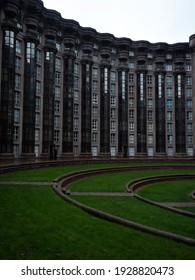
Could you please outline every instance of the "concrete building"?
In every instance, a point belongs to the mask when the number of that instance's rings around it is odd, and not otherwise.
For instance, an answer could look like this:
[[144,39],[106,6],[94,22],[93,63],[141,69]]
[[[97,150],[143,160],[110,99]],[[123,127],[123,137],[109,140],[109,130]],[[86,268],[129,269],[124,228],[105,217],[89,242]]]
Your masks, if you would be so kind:
[[0,0],[0,141],[0,158],[18,157],[25,158],[40,157],[44,158],[103,157],[126,157],[135,158],[144,157],[155,158],[194,157],[195,147],[195,114],[193,108],[195,101],[195,34],[190,37],[189,42],[172,44],[162,43],[151,43],[147,41],[133,41],[128,38],[117,38],[110,34],[99,33],[94,29],[81,27],[78,22],[65,19],[56,11],[46,9],[41,0]]

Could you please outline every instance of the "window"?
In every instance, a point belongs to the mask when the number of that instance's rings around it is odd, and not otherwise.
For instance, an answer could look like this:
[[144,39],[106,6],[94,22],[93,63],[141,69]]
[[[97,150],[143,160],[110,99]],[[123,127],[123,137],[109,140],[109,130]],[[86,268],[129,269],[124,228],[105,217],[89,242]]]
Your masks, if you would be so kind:
[[36,81],[36,94],[39,95],[40,95],[41,91],[41,82],[40,81]]
[[22,42],[20,40],[16,40],[16,53],[17,53],[21,54],[22,52]]
[[55,101],[54,105],[54,109],[55,113],[59,113],[60,111],[60,101]]
[[134,122],[130,122],[129,125],[129,131],[132,131],[130,132],[134,131],[135,127],[135,126]]
[[115,131],[116,129],[116,122],[115,121],[111,121],[111,131]]
[[94,104],[98,104],[98,95],[97,94],[93,94],[92,97],[92,103]]
[[192,97],[192,88],[187,88],[186,91],[186,96],[188,97]]
[[111,94],[115,94],[116,90],[116,84],[112,83],[111,84]]
[[74,115],[78,115],[79,113],[79,108],[78,104],[74,104]]
[[129,135],[129,144],[134,144],[135,140],[135,136],[133,135]]
[[60,98],[61,94],[61,88],[57,86],[55,88],[55,98]]
[[129,83],[132,83],[130,84],[134,83],[134,74],[129,74]]
[[152,97],[152,87],[148,87],[148,97]]
[[97,117],[98,115],[98,107],[96,106],[92,106],[92,115],[93,117]]
[[98,133],[94,132],[92,134],[92,141],[93,143],[97,143],[97,134]]
[[168,121],[173,120],[173,113],[170,111],[168,111],[167,114],[167,119]]
[[115,96],[111,96],[111,106],[116,106],[116,97]]
[[172,109],[173,105],[173,103],[172,99],[167,99],[167,107],[168,109]]
[[187,64],[186,67],[186,71],[192,71],[192,65],[191,64]]
[[149,121],[148,126],[148,132],[151,133],[153,132],[153,123],[150,123]]
[[111,142],[113,145],[116,141],[116,134],[115,133],[111,133]]
[[129,98],[129,105],[130,107],[134,107],[134,98]]
[[93,84],[92,85],[93,91],[97,91],[98,89],[98,82],[95,80],[93,80]]
[[134,86],[129,86],[129,93],[130,95],[134,95]]
[[186,84],[187,86],[191,86],[192,84],[192,77],[187,76],[186,79]]
[[92,120],[92,128],[93,130],[97,130],[98,128],[98,120]]
[[167,97],[171,97],[172,95],[172,88],[167,88]]
[[55,61],[55,68],[56,70],[60,70],[61,68],[61,59],[60,58],[56,58]]
[[55,75],[55,82],[56,84],[60,84],[61,82],[61,73],[60,72],[56,72]]
[[147,105],[149,109],[153,108],[153,100],[152,99],[148,99],[147,104]]
[[60,53],[61,49],[61,44],[57,42],[56,44],[56,48]]
[[38,49],[37,52],[37,63],[40,63],[41,65],[42,61],[42,54],[41,50]]
[[192,99],[187,99],[187,107],[188,109],[192,109]]
[[60,116],[56,115],[54,117],[54,126],[59,127],[60,125]]
[[129,68],[132,69],[136,68],[135,67],[135,66],[134,62],[130,62],[129,64]]
[[73,133],[73,142],[76,143],[78,142],[78,133],[79,132],[75,131]]
[[134,119],[134,110],[129,110],[129,119]]
[[167,132],[170,132],[168,133],[173,132],[173,124],[171,123],[167,123]]
[[14,129],[13,138],[14,140],[18,140],[19,138],[19,127],[15,126],[14,125]]
[[172,65],[171,64],[167,64],[166,67],[166,71],[172,71]]
[[148,115],[147,113],[148,117],[148,120],[153,120],[153,111],[148,111]]
[[169,144],[173,144],[173,135],[167,135],[167,143]]
[[187,113],[187,120],[192,121],[193,118],[192,113],[193,112],[189,111]]
[[20,121],[20,110],[18,109],[14,109],[14,123],[19,123]]
[[74,86],[75,88],[79,88],[79,77],[76,77],[75,75],[74,80]]
[[134,51],[129,51],[129,55],[130,57],[134,57]]
[[148,84],[151,85],[152,83],[152,75],[148,75],[147,80]]
[[92,73],[94,79],[97,79],[98,77],[98,68],[93,68]]
[[193,130],[193,128],[192,123],[188,123],[187,126],[187,132],[192,132]]
[[39,78],[41,77],[41,66],[38,66],[37,64],[36,71],[36,77]]
[[74,68],[74,72],[75,74],[79,74],[79,64],[77,63],[75,63]]
[[111,72],[111,80],[114,81],[116,80],[116,73],[112,71]]
[[15,105],[19,105],[20,103],[20,92],[19,91],[15,91]]
[[152,135],[148,135],[148,144],[153,144],[153,136]]
[[17,57],[16,56],[15,64],[15,68],[16,70],[20,70],[21,68],[21,58]]
[[15,77],[15,86],[16,88],[20,88],[21,84],[21,76],[18,74],[16,74]]
[[36,97],[35,103],[36,102],[35,108],[36,110],[40,110],[41,102],[41,101],[40,97]]
[[27,42],[26,49],[26,59],[27,63],[31,63],[31,60],[35,58],[35,43],[29,42]]
[[172,54],[171,53],[167,53],[166,55],[166,59],[172,59]]
[[111,118],[115,118],[116,116],[116,109],[115,108],[111,108]]
[[35,113],[35,125],[39,126],[40,124],[40,113]]
[[39,141],[40,137],[40,130],[39,129],[35,129],[35,141]]
[[55,142],[59,142],[60,131],[58,130],[54,130],[54,140]]
[[167,86],[172,86],[172,77],[168,76],[166,78],[166,82]]
[[5,33],[5,45],[11,48],[15,47],[14,46],[14,32],[12,31],[6,30]]
[[192,135],[188,135],[187,138],[187,144],[191,145],[192,143],[193,145],[193,136]]

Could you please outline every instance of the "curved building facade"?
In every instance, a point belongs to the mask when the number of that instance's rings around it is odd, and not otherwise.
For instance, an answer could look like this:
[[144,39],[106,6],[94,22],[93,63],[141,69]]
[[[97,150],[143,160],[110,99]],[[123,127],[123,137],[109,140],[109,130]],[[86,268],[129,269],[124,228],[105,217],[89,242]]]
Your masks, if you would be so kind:
[[49,158],[96,157],[127,157],[132,158],[147,157],[151,158],[160,157],[170,158],[175,157],[194,157],[195,147],[195,116],[193,108],[195,93],[195,35],[191,36],[189,42],[172,44],[162,43],[151,43],[147,41],[133,41],[127,38],[117,38],[110,34],[99,33],[94,29],[81,27],[77,21],[64,19],[57,11],[46,9],[42,1],[38,0],[0,0],[0,102],[0,157],[30,158],[35,157]]

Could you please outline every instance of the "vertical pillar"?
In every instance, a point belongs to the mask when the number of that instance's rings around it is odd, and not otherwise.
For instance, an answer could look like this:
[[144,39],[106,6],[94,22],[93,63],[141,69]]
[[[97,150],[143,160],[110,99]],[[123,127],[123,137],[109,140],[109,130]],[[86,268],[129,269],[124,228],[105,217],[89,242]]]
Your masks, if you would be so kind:
[[156,125],[156,153],[165,153],[166,151],[166,143],[165,136],[166,138],[165,127],[165,82],[165,78],[164,73],[157,73],[155,77],[155,103],[156,113],[155,117]]
[[147,152],[147,146],[146,144],[147,138],[146,131],[147,133],[146,124],[146,74],[145,72],[141,72],[137,74],[137,153],[141,153],[143,154]]
[[118,107],[118,142],[119,144],[118,151],[124,155],[122,156],[127,156],[128,150],[128,72],[120,69],[118,73],[119,77],[118,81],[119,79]]
[[106,154],[110,153],[110,67],[108,66],[102,66],[100,70],[100,75],[101,79],[100,86],[100,152]]
[[81,125],[81,153],[87,155],[91,155],[91,99],[92,93],[91,95],[92,89],[91,91],[92,83],[92,62],[88,60],[83,60],[82,63],[82,101],[81,108],[82,106],[81,118],[82,116]]
[[175,77],[175,130],[176,136],[175,134],[176,148],[176,153],[186,153],[186,142],[185,123],[185,76],[182,74],[176,74]]
[[74,66],[75,54],[74,50],[73,50],[66,48],[64,56],[64,81],[63,102],[63,127],[62,148],[62,152],[66,154],[67,155],[73,155],[73,125],[74,97]]
[[23,114],[23,131],[22,152],[22,156],[25,157],[30,157],[34,156],[35,136],[35,117],[36,87],[36,61],[37,45],[38,41],[33,39],[34,38],[27,37],[25,41],[25,55],[24,78],[24,91]]
[[2,25],[3,29],[2,52],[2,67],[1,84],[0,107],[0,154],[3,156],[13,156],[13,138],[14,116],[14,103],[15,81],[15,54],[16,34],[18,30],[12,26],[6,25]]
[[45,48],[44,57],[44,84],[43,105],[43,118],[42,147],[42,155],[46,156],[50,156],[50,158],[54,158],[54,147],[53,143],[54,139],[54,94],[55,72],[55,54],[56,50],[51,48]]

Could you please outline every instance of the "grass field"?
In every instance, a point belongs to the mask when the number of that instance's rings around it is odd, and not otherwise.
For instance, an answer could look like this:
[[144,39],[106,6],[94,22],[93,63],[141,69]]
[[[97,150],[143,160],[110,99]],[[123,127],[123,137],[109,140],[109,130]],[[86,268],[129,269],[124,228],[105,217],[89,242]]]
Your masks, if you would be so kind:
[[[195,248],[187,245],[159,237],[144,233],[96,218],[65,202],[53,192],[48,182],[48,186],[18,185],[0,185],[0,203],[1,207],[0,216],[1,227],[0,236],[0,259],[195,259]],[[122,217],[175,232],[181,234],[195,238],[195,224],[193,218],[182,217],[164,210],[154,208],[146,205],[129,197],[81,197],[74,197],[80,201],[94,207]],[[146,172],[136,172],[97,176],[81,180],[72,184],[71,189],[77,190],[81,189],[85,191],[91,189],[98,191],[125,191],[124,187],[127,182],[133,178],[151,175],[154,175],[154,171],[144,171]],[[71,172],[81,169],[89,169],[89,166],[69,166],[65,167],[43,168],[1,175],[0,181],[10,181],[49,182],[56,177],[64,173]],[[155,171],[157,173],[164,174],[165,171]],[[90,168],[101,167],[100,165],[95,165]],[[171,174],[177,171],[170,170]],[[192,169],[189,173],[193,173]]]

